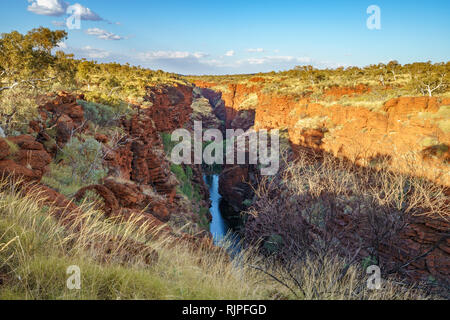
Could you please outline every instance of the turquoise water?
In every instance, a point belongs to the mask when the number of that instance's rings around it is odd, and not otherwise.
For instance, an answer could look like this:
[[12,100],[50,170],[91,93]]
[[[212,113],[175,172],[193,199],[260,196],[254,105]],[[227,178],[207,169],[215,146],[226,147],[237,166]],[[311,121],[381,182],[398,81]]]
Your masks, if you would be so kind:
[[219,175],[213,175],[211,176],[205,176],[205,181],[209,188],[210,197],[211,203],[210,212],[212,216],[212,221],[210,224],[210,231],[213,236],[214,242],[217,246],[222,241],[223,241],[228,232],[228,227],[220,212],[220,206],[219,206],[221,198],[222,198],[219,192]]
[[220,202],[222,198],[219,192],[219,175],[209,175],[204,177],[205,182],[209,188],[210,197],[211,203],[210,212],[212,216],[212,221],[210,224],[210,231],[213,237],[214,245],[226,247],[233,253],[237,253],[240,249],[240,240],[237,234],[234,233],[229,227],[226,221],[222,216],[220,209]]

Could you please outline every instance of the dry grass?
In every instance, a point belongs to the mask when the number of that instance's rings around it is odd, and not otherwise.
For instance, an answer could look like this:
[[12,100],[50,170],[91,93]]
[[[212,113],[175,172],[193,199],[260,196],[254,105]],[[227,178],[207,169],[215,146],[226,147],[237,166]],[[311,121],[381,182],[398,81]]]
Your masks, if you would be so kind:
[[[245,268],[237,268],[228,262],[228,257],[224,252],[213,254],[205,248],[197,250],[183,242],[176,243],[160,236],[158,230],[149,231],[146,226],[141,224],[138,217],[126,222],[119,222],[104,218],[101,212],[89,209],[75,219],[72,227],[63,228],[50,214],[52,209],[42,205],[38,195],[29,196],[17,191],[15,187],[3,181],[0,202],[0,273],[5,274],[8,280],[0,288],[0,297],[5,298],[34,299],[256,299],[267,298],[267,291],[255,283],[264,279],[256,271]],[[71,291],[66,288],[66,268],[71,265],[79,265],[82,275],[82,289],[78,291]],[[159,257],[154,259],[154,252]]]
[[[196,249],[184,242],[175,242],[161,236],[158,230],[151,231],[140,223],[138,216],[124,223],[104,218],[101,212],[87,208],[84,213],[75,217],[79,223],[74,223],[72,227],[63,227],[52,217],[53,208],[44,206],[38,194],[22,194],[15,185],[2,180],[0,187],[0,271],[3,281],[0,285],[0,299],[7,299],[361,299],[407,299],[424,297],[405,287],[386,282],[382,290],[365,290],[365,274],[355,267],[348,270],[347,277],[337,281],[336,277],[345,267],[345,261],[337,260],[309,261],[307,265],[298,265],[295,271],[297,277],[305,284],[300,291],[289,287],[293,284],[288,281],[277,282],[260,269],[282,275],[280,279],[288,279],[288,273],[274,264],[269,264],[252,250],[243,251],[232,263],[224,251],[219,252],[204,248]],[[81,268],[81,290],[69,290],[66,286],[67,277],[66,270],[72,264]]]
[[311,194],[316,197],[325,192],[347,197],[358,195],[364,198],[373,199],[373,204],[379,206],[389,206],[403,211],[407,214],[419,214],[433,216],[440,216],[448,220],[450,219],[450,206],[444,187],[420,177],[406,175],[389,169],[390,165],[386,159],[379,159],[377,163],[372,165],[372,170],[354,165],[346,159],[337,158],[325,153],[321,161],[311,161],[310,155],[304,152],[300,152],[295,163],[289,163],[283,172],[283,179],[292,193],[298,195]]
[[[385,290],[392,290],[390,294],[399,297],[403,296],[396,288],[399,283],[410,297],[424,295],[396,278],[407,279],[403,270],[399,270],[396,250],[401,231],[418,216],[428,216],[434,219],[450,220],[450,206],[445,188],[424,179],[390,171],[387,163],[383,163],[382,159],[371,169],[355,165],[349,161],[321,153],[313,154],[309,151],[299,149],[295,162],[284,157],[279,173],[272,177],[263,177],[255,191],[256,199],[247,212],[248,218],[243,232],[246,245],[258,247],[265,256],[282,262],[282,272],[277,274],[299,295],[309,298],[322,297],[326,299],[337,297],[347,299],[351,297],[370,298],[361,281],[360,269],[375,264],[380,266],[385,283]],[[445,296],[446,279],[440,279],[432,283],[425,279],[419,286]],[[386,254],[386,248],[391,252],[392,258]],[[345,227],[340,227],[343,220]]]

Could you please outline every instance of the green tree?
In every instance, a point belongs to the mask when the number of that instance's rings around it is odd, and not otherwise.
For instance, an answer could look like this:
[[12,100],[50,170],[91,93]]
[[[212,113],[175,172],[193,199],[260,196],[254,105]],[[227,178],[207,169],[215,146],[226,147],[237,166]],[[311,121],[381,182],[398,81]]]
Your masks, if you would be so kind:
[[426,63],[416,63],[410,66],[413,81],[412,82],[413,87],[423,95],[428,95],[430,98],[433,94],[443,92],[448,87],[449,79],[448,64],[441,63],[433,64],[430,61]]
[[24,35],[16,31],[9,33],[3,33],[0,38],[0,124],[7,135],[13,133],[26,123],[33,114],[35,105],[35,98],[45,86],[51,86],[53,81],[58,78],[65,81],[71,78],[63,76],[72,68],[73,59],[61,52],[53,56],[52,51],[58,43],[67,37],[67,33],[63,31],[53,31],[41,27],[30,31]]
[[41,82],[46,82],[51,80],[52,70],[57,60],[56,56],[52,55],[52,51],[57,45],[61,41],[67,37],[67,32],[60,30],[56,31],[52,31],[46,28],[41,27],[34,29],[23,35],[16,31],[2,34],[0,41],[0,92],[11,89],[20,85],[26,85],[35,87]]

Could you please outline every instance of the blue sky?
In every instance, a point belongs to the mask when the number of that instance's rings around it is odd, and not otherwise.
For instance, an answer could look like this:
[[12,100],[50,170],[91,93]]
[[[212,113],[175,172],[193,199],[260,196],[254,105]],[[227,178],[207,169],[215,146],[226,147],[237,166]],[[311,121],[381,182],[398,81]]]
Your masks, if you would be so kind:
[[[170,1],[133,0],[0,0],[0,32],[20,31],[25,32],[35,27],[44,26],[53,29],[68,29],[69,38],[61,47],[64,51],[74,53],[78,59],[82,57],[103,62],[114,61],[185,74],[215,74],[248,73],[285,70],[298,65],[310,64],[317,67],[360,66],[393,60],[405,63],[430,60],[434,62],[449,61],[450,51],[450,0],[406,1],[363,0],[359,1],[293,1],[236,0],[218,1],[210,0]],[[370,5],[378,5],[381,13],[381,30],[369,30],[365,23],[370,15],[366,11]],[[65,25],[67,17],[66,10],[70,5],[81,18],[81,30],[69,30]]]

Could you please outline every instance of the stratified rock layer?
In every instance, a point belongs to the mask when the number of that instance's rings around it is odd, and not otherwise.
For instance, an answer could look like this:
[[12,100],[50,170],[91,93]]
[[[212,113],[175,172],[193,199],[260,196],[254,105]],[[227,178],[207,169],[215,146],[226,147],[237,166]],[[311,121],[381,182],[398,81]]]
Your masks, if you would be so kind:
[[[393,169],[406,173],[425,177],[439,184],[450,186],[450,134],[439,126],[439,121],[446,121],[438,112],[442,106],[450,105],[450,100],[427,97],[402,97],[389,100],[377,111],[366,107],[346,106],[335,104],[327,107],[311,102],[307,95],[302,98],[264,93],[260,83],[265,81],[261,78],[253,78],[249,84],[222,84],[199,81],[195,83],[215,108],[214,113],[225,122],[227,129],[248,125],[238,118],[243,106],[248,107],[249,95],[257,94],[257,103],[251,107],[255,129],[274,129],[287,128],[294,152],[298,147],[309,152],[313,156],[318,152],[327,152],[339,157],[349,158],[352,162],[365,166],[387,160]],[[384,259],[398,265],[407,264],[405,268],[410,276],[418,281],[429,278],[449,280],[450,274],[450,227],[448,217],[412,217],[408,227],[403,230],[399,236],[401,240],[394,245],[381,246],[380,253]],[[235,165],[226,167],[221,177],[221,193],[235,210],[243,210],[244,186],[250,181],[249,167]],[[359,221],[342,214],[336,221],[336,228],[341,228],[349,243],[358,243],[359,239],[365,237],[364,230]],[[332,87],[324,95],[336,100],[344,95],[353,96],[370,92],[370,88],[360,85],[353,88]],[[428,146],[427,142],[431,139],[436,146]],[[420,259],[413,260],[422,255],[427,255]]]

